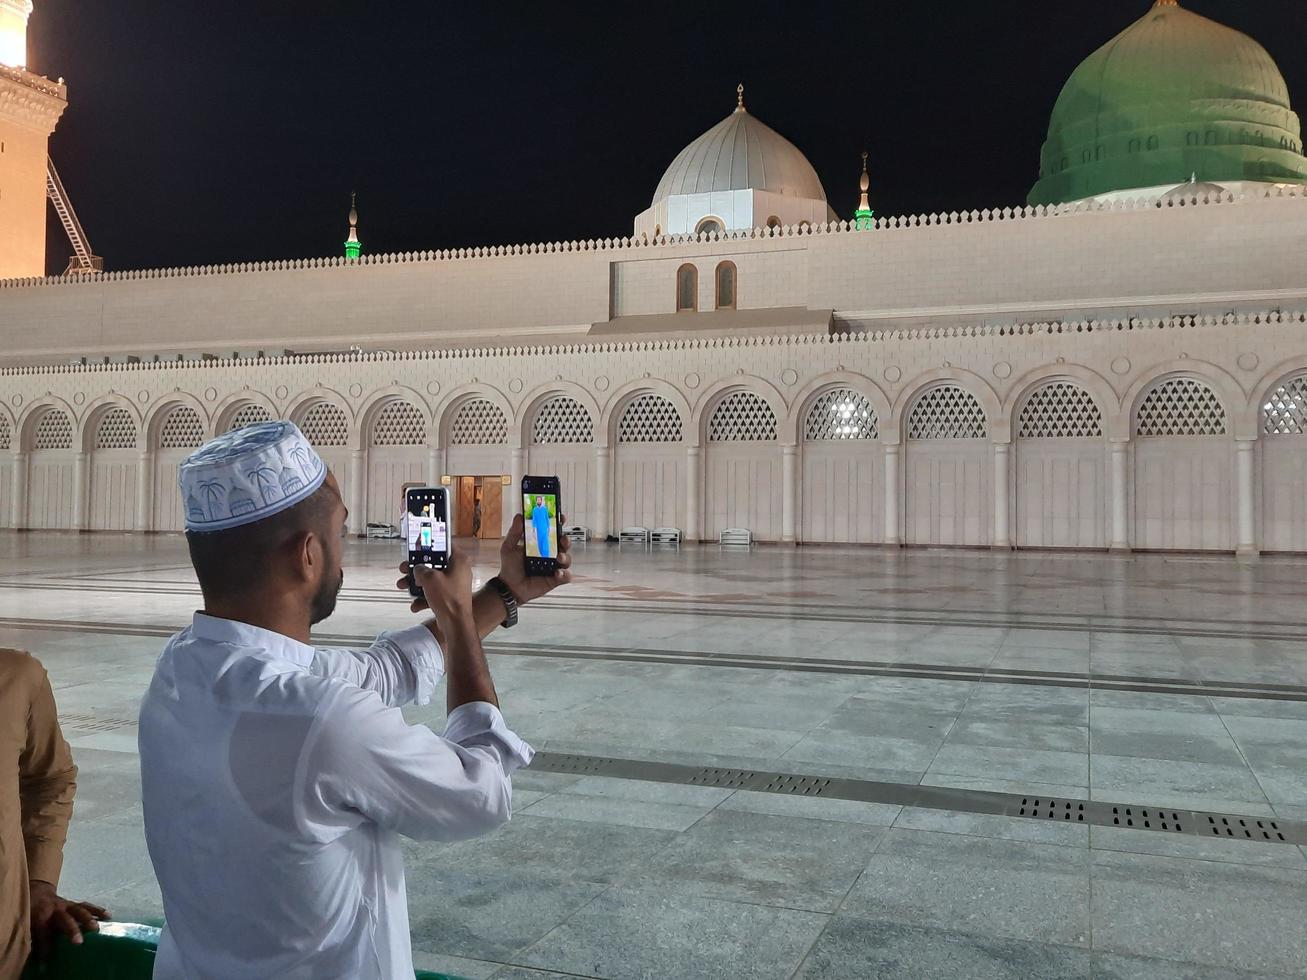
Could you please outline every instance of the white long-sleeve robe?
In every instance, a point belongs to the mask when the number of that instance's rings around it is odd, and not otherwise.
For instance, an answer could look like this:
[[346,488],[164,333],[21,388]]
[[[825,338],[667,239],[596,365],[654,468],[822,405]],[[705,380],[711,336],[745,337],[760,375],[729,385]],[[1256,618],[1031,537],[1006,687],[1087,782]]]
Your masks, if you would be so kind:
[[141,706],[139,740],[146,839],[163,896],[166,923],[154,972],[155,978],[314,978],[411,978],[413,974],[403,864],[397,835],[430,840],[466,839],[494,828],[510,818],[511,772],[529,762],[534,751],[507,727],[498,709],[487,703],[465,704],[450,714],[443,736],[405,722],[398,705],[427,702],[444,670],[441,650],[425,626],[384,634],[367,650],[315,648],[270,631],[197,613],[191,626],[169,639]]

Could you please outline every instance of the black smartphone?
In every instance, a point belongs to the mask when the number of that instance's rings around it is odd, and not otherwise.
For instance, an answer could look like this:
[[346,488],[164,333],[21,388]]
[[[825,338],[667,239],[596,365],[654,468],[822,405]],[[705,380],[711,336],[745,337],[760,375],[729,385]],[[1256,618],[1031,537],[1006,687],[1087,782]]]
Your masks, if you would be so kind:
[[550,575],[557,571],[560,537],[559,516],[561,512],[560,483],[558,476],[525,476],[522,482],[523,513],[525,522],[525,570],[527,575]]
[[[448,492],[444,487],[418,487],[409,487],[405,493],[406,521],[405,544],[409,566],[427,565],[441,569],[448,568],[452,544],[449,519]],[[422,594],[410,571],[409,580],[409,593],[416,597]]]

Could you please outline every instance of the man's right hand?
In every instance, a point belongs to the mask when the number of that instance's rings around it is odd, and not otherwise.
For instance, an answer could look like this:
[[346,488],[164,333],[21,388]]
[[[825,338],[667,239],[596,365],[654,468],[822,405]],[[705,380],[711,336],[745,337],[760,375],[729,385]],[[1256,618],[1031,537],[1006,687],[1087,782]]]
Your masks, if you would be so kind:
[[462,552],[451,553],[448,569],[438,570],[422,564],[413,568],[414,579],[423,592],[427,606],[438,619],[448,621],[472,615],[472,568],[470,559]]

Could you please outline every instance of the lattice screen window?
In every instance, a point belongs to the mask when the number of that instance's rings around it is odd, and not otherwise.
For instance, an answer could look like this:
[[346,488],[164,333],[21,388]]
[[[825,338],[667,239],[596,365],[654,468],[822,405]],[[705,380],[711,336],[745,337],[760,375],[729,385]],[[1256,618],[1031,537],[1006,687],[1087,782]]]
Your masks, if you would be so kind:
[[1218,397],[1206,384],[1191,378],[1174,378],[1159,385],[1149,392],[1138,409],[1135,433],[1140,436],[1223,436],[1227,431],[1225,411]]
[[873,440],[878,438],[878,419],[875,411],[866,397],[851,389],[842,388],[828,391],[818,397],[808,414],[805,427],[805,439],[812,441],[851,440]]
[[450,431],[450,445],[497,445],[506,443],[508,436],[507,422],[501,409],[491,401],[484,399],[472,399],[460,406],[451,424]]
[[300,427],[311,444],[317,446],[344,446],[348,444],[348,423],[344,412],[336,405],[323,401],[312,405],[304,414],[300,423]]
[[708,430],[708,442],[772,441],[776,439],[776,417],[767,402],[753,392],[738,391],[730,394],[719,403],[710,419]]
[[159,447],[165,449],[194,448],[200,446],[203,440],[203,425],[197,411],[185,405],[172,409],[164,420],[160,428]]
[[987,437],[987,427],[983,410],[974,395],[955,385],[944,385],[929,390],[918,398],[909,417],[907,438],[916,440],[939,439],[977,439]]
[[682,441],[682,420],[676,407],[670,402],[656,394],[643,394],[634,399],[625,409],[618,425],[618,443],[669,443]]
[[1101,413],[1089,393],[1078,385],[1060,381],[1047,384],[1034,391],[1025,402],[1018,424],[1018,437],[1025,438],[1101,437],[1103,433]]
[[112,408],[101,417],[96,434],[95,449],[100,450],[135,448],[137,435],[136,425],[129,412],[122,408]]
[[37,420],[33,440],[33,449],[40,450],[69,449],[73,443],[73,426],[71,418],[61,410],[49,410]]
[[587,409],[575,399],[563,395],[551,399],[542,405],[536,415],[532,429],[532,444],[589,444],[593,442],[593,421]]
[[1268,435],[1301,435],[1307,433],[1307,376],[1300,376],[1276,388],[1268,397],[1263,407],[1263,432]]
[[228,427],[228,431],[234,431],[252,424],[269,421],[271,417],[268,411],[260,405],[251,403],[241,407],[233,416]]
[[377,415],[372,428],[371,446],[412,446],[424,444],[426,439],[426,423],[420,411],[411,403],[400,400],[387,403]]
[[10,449],[12,436],[10,425],[6,417],[0,414],[0,449]]

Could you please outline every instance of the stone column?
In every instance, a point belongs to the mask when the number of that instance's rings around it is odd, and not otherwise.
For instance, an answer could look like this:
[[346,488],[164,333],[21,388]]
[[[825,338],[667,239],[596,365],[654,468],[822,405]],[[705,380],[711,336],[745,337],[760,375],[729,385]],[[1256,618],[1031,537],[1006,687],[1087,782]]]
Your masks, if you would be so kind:
[[87,529],[89,518],[89,453],[79,451],[76,455],[74,465],[74,493],[72,519],[71,525],[73,530],[82,531]]
[[12,453],[11,503],[9,516],[10,526],[16,529],[27,527],[27,490],[29,459],[28,453],[15,449]]
[[137,495],[134,528],[137,532],[151,531],[154,493],[154,453],[148,450],[143,450],[138,454],[137,465]]
[[595,485],[594,526],[591,530],[595,538],[602,540],[613,531],[611,513],[612,498],[610,468],[611,450],[606,446],[595,446]]
[[1237,534],[1236,549],[1239,556],[1252,557],[1259,554],[1255,530],[1256,501],[1255,496],[1255,440],[1239,439],[1236,443],[1236,468]]
[[684,539],[688,542],[698,542],[703,534],[702,447],[695,445],[686,447],[686,497]]
[[441,460],[440,449],[434,447],[428,447],[427,468],[426,482],[428,486],[435,486],[439,485],[441,465]]
[[901,444],[884,444],[884,500],[885,510],[884,543],[888,546],[900,547],[903,542],[902,530],[900,526],[900,508],[899,499]]
[[993,549],[1010,550],[1012,546],[1010,528],[1010,443],[994,443],[994,482],[993,486],[994,504]]
[[527,473],[527,450],[522,447],[513,447],[511,457],[511,474],[512,484],[508,489],[502,509],[504,520],[504,529],[506,532],[513,518],[523,508],[522,489],[522,482]]
[[1111,532],[1108,550],[1116,552],[1123,552],[1131,550],[1128,529],[1128,453],[1129,443],[1125,441],[1111,441],[1109,445],[1110,464],[1109,469]]
[[350,455],[349,466],[349,481],[347,506],[349,510],[348,530],[351,535],[362,536],[365,532],[365,479],[364,452],[360,450],[353,450]]
[[795,543],[797,538],[796,529],[796,516],[800,491],[797,452],[797,445],[785,445],[781,447],[782,457],[782,506],[781,537],[782,543]]

